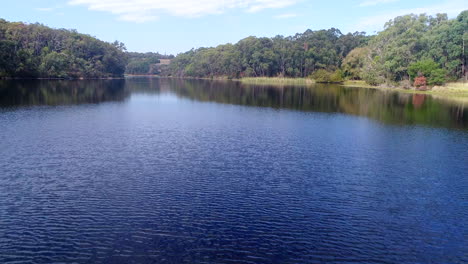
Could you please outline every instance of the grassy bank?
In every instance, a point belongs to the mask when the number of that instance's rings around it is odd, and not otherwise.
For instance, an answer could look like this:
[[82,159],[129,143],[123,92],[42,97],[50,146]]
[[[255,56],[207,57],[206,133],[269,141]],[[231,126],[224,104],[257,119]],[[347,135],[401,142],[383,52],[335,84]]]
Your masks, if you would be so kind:
[[306,86],[315,84],[315,81],[311,79],[307,78],[290,78],[270,77],[259,77],[255,78],[242,78],[239,80],[241,83],[248,84],[256,85],[289,86]]
[[468,82],[464,83],[460,82],[451,82],[446,84],[442,86],[436,86],[432,87],[432,89],[424,91],[416,90],[414,88],[410,89],[406,89],[399,87],[380,86],[376,86],[370,85],[363,81],[344,81],[343,86],[355,87],[368,88],[378,89],[403,91],[411,93],[425,93],[429,94],[434,93],[451,93],[464,94],[468,95]]
[[368,84],[363,81],[347,81],[343,83],[343,86],[363,88],[368,88],[384,90],[392,91],[396,91],[405,93],[420,94],[428,94],[441,97],[454,98],[459,98],[463,101],[468,101],[468,82],[466,83],[456,82],[448,83],[442,86],[436,86],[431,89],[426,91],[421,91],[413,89],[407,89],[396,87],[374,86]]

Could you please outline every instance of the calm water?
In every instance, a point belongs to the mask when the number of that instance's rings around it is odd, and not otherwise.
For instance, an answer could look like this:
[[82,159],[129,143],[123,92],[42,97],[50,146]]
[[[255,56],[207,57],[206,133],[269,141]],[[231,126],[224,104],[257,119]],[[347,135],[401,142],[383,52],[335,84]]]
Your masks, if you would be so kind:
[[320,86],[305,88],[278,88],[245,86],[232,82],[189,81],[139,78],[109,81],[0,81],[0,263],[331,263],[468,263],[468,106],[425,96],[382,92],[377,90]]

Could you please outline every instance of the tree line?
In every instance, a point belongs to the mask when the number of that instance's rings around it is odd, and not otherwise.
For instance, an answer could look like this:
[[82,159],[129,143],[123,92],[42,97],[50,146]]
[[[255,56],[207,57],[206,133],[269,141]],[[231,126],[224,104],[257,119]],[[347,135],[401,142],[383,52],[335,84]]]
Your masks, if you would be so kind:
[[439,14],[435,16],[410,14],[393,19],[385,24],[384,30],[371,37],[362,32],[344,34],[339,30],[334,28],[316,31],[308,30],[303,33],[288,37],[278,36],[271,38],[248,37],[234,44],[226,44],[211,48],[194,49],[180,54],[172,61],[170,69],[166,74],[181,77],[226,77],[231,78],[254,77],[311,77],[320,82],[339,82],[346,79],[363,80],[373,85],[387,84],[408,86],[419,76],[424,76],[429,85],[441,84],[449,80],[467,79],[466,65],[467,61],[466,48],[468,41],[468,10],[462,12],[454,19],[448,19],[447,14]]
[[[0,77],[47,78],[86,78],[121,77],[124,73],[133,74],[156,74],[180,77],[226,77],[231,78],[254,77],[310,77],[319,82],[339,82],[346,79],[363,80],[372,85],[434,85],[467,77],[466,65],[467,61],[466,47],[468,42],[468,9],[451,19],[445,14],[438,14],[434,16],[412,14],[398,17],[385,23],[384,30],[370,37],[364,32],[359,32],[344,34],[336,28],[314,31],[310,30],[287,37],[279,36],[271,38],[250,36],[234,44],[226,44],[215,47],[194,49],[176,56],[153,53],[127,52],[124,44],[120,42],[108,43],[87,35],[79,33],[75,30],[53,29],[41,24],[27,24],[19,22],[10,22],[0,19]],[[170,66],[164,65],[157,67],[160,59],[172,59]]]
[[352,49],[366,45],[369,39],[364,32],[342,34],[340,30],[333,28],[327,30],[312,31],[308,29],[306,32],[287,37],[279,36],[272,38],[266,38],[248,37],[235,44],[227,44],[212,48],[193,49],[185,53],[179,54],[171,63],[171,74],[178,76],[203,77],[226,76],[235,78],[248,77],[282,76],[287,77],[306,77],[317,70],[322,69],[334,70],[339,69],[342,61]]
[[129,61],[126,67],[125,74],[142,74],[140,75],[149,74],[161,74],[162,67],[158,67],[157,63],[159,63],[161,59],[172,59],[175,57],[172,55],[164,55],[157,53],[149,52],[145,53],[131,52],[127,53]]
[[19,22],[10,22],[0,19],[0,77],[39,78],[83,78],[118,77],[123,76],[128,60],[124,44],[120,42],[108,43],[87,35],[79,33],[75,30],[53,29],[38,23],[34,24],[27,24]]

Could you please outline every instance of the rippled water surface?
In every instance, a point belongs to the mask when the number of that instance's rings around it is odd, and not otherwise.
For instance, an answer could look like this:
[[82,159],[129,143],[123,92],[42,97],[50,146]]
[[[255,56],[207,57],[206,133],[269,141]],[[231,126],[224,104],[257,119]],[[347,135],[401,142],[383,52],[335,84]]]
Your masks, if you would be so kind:
[[468,110],[465,105],[425,96],[389,93],[374,90],[325,86],[306,88],[249,87],[234,83],[149,79],[129,79],[108,81],[0,81],[0,263],[325,263],[468,263]]

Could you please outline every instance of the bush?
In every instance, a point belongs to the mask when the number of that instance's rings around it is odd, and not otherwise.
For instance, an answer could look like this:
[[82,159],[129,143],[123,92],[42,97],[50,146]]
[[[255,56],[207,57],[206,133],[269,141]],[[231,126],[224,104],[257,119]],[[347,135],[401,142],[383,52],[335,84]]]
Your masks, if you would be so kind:
[[42,76],[53,77],[63,78],[68,77],[69,66],[70,64],[70,59],[68,55],[63,53],[58,53],[54,51],[48,54],[43,58],[42,62],[39,67],[39,71],[40,71]]
[[368,72],[363,72],[363,80],[370,85],[377,86],[385,83],[385,78],[377,73],[372,71],[366,71]]
[[400,87],[404,89],[410,89],[411,87],[411,82],[408,80],[403,80],[399,82],[398,85]]
[[336,83],[343,82],[342,73],[340,70],[337,70],[333,72],[332,71],[328,71],[324,69],[319,69],[313,73],[311,77],[318,83]]
[[414,85],[415,86],[417,90],[426,90],[427,86],[427,81],[425,77],[423,76],[419,76],[415,78]]
[[446,71],[443,69],[437,69],[432,71],[429,78],[428,79],[428,84],[431,85],[443,85],[446,81]]
[[431,59],[424,60],[411,64],[408,68],[408,73],[412,79],[416,80],[418,75],[426,76],[428,85],[443,85],[446,81],[446,74],[447,74],[445,70],[440,68],[438,64]]

